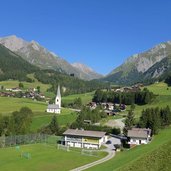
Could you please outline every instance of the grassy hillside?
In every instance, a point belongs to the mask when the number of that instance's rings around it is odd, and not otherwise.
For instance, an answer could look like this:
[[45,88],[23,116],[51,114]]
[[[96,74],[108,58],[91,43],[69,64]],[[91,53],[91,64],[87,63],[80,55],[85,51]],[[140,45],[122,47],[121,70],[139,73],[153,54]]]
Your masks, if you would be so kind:
[[[43,126],[47,125],[50,122],[53,115],[53,114],[46,113],[45,111],[47,107],[47,105],[45,102],[41,102],[30,100],[32,99],[19,98],[1,97],[0,98],[0,113],[3,115],[9,115],[14,111],[18,111],[23,107],[28,107],[32,110],[34,115],[33,117],[33,121],[31,127],[31,131],[35,131]],[[57,116],[58,121],[60,125],[61,126],[65,126],[68,124],[70,124],[76,120],[77,114],[70,110],[65,108],[62,108],[61,114]]]
[[145,105],[136,105],[135,111],[134,111],[136,118],[140,118],[139,117],[141,114],[142,110],[150,107],[158,107],[163,108],[161,107],[166,107],[167,105],[171,107],[171,87],[168,88],[167,84],[166,84],[162,82],[158,83],[157,83],[147,86],[147,88],[155,94],[157,95],[155,99],[149,104]]
[[166,95],[171,95],[171,87],[168,87],[166,83],[162,82],[158,82],[160,83],[155,83],[151,85],[147,86],[147,88],[155,94],[162,96],[166,96],[164,95],[168,96]]
[[80,97],[82,99],[82,103],[85,104],[89,103],[91,100],[92,102],[92,100],[94,93],[95,92],[89,92],[91,93],[78,94],[70,95],[62,97],[62,101],[65,103],[70,103],[74,101],[75,99]]
[[170,171],[171,167],[171,161],[170,163],[171,153],[171,141],[169,141],[169,142],[161,146],[156,150],[153,151],[148,154],[147,154],[140,158],[136,161],[132,163],[131,163],[126,167],[123,169],[118,170],[120,171],[146,171],[144,170],[153,171]]
[[48,105],[44,102],[34,101],[30,99],[22,98],[18,98],[4,97],[0,97],[0,113],[4,115],[6,114],[10,114],[11,112],[19,110],[22,107],[28,107],[34,112],[44,112],[47,106]]
[[7,148],[1,148],[0,151],[0,162],[1,170],[4,171],[12,171],[10,170],[17,171],[55,171],[53,170],[65,171],[70,170],[77,167],[94,161],[105,156],[107,154],[103,152],[100,152],[98,157],[92,156],[84,156],[82,155],[78,152],[72,151],[68,152],[63,150],[59,150],[54,147],[55,146],[50,146],[43,144],[33,144],[31,145],[20,146],[20,150],[24,152],[29,152],[31,155],[31,159],[21,158],[21,155],[20,157],[21,152],[16,150],[15,147]]
[[[31,131],[35,131],[44,126],[49,124],[54,114],[44,113],[37,113],[39,114],[35,114],[34,118],[33,116],[33,121],[31,127]],[[63,108],[61,114],[59,115],[57,115],[57,119],[60,126],[65,126],[69,124],[70,124],[76,120],[77,116],[77,114],[67,109]]]
[[[153,152],[156,153],[155,151],[158,151],[159,148],[164,148],[162,147],[165,143],[166,144],[170,143],[171,127],[168,128],[163,130],[161,130],[159,134],[153,137],[153,139],[151,143],[147,145],[144,145],[138,146],[130,150],[127,150],[122,152],[118,152],[114,158],[102,164],[96,166],[86,170],[91,171],[105,171],[103,170],[112,171],[116,171],[124,169],[127,169],[132,164],[134,164],[140,167],[140,168],[143,166],[138,164],[140,163],[135,163],[147,156],[150,156]],[[169,164],[170,160],[169,158],[165,158],[165,159]],[[149,160],[152,162],[154,159]],[[131,170],[134,171],[138,171],[136,170]],[[169,146],[168,151],[170,148]],[[146,171],[146,168],[145,170],[142,171]],[[167,167],[169,166],[168,164]],[[152,171],[154,170],[149,170]],[[158,171],[160,170],[155,170]],[[170,154],[170,151],[169,152]]]
[[[30,77],[34,79],[36,81],[32,83],[31,83],[23,81],[21,81],[22,84],[23,82],[24,88],[25,90],[29,88],[37,88],[37,86],[40,86],[41,92],[46,93],[44,92],[48,91],[46,90],[52,86],[49,84],[43,84],[33,77],[31,77],[30,75],[27,77]],[[18,87],[18,86],[20,82],[20,81],[16,80],[9,80],[7,81],[1,81],[0,84],[1,85],[5,86],[3,87],[5,88],[9,88]]]

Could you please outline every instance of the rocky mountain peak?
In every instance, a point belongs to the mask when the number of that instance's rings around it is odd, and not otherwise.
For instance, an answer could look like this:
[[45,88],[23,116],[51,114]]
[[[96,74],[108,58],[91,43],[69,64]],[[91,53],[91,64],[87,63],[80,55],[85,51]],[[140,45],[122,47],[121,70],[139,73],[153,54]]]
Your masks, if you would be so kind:
[[101,75],[96,73],[90,68],[82,64],[77,64],[77,68],[75,65],[75,67],[54,53],[49,51],[49,50],[42,46],[40,44],[33,40],[30,42],[28,42],[14,35],[11,36],[0,38],[0,44],[2,44],[7,48],[19,55],[24,59],[33,64],[41,68],[46,69],[53,69],[58,71],[63,72],[67,74],[74,74],[76,77],[87,80],[95,79],[101,77]]
[[7,37],[1,38],[0,39],[0,44],[2,44],[9,49],[13,51],[17,51],[27,45],[28,43],[24,40],[20,38],[19,39],[16,35],[12,35]]
[[105,79],[106,80],[111,80],[117,83],[122,83],[126,84],[134,81],[137,82],[142,81],[144,76],[144,79],[148,79],[157,78],[164,74],[165,73],[170,69],[171,46],[171,41],[166,41],[168,42],[161,43],[141,53],[133,55],[126,60],[123,64],[115,69],[110,73],[109,73]]

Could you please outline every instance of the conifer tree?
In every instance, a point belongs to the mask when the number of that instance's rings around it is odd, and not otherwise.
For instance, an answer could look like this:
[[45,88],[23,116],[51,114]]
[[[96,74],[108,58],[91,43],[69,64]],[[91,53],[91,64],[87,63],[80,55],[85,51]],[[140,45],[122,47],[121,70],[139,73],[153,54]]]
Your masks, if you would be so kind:
[[49,127],[52,133],[52,134],[56,134],[57,135],[59,130],[59,126],[56,115],[55,114],[52,118],[51,122],[50,123]]

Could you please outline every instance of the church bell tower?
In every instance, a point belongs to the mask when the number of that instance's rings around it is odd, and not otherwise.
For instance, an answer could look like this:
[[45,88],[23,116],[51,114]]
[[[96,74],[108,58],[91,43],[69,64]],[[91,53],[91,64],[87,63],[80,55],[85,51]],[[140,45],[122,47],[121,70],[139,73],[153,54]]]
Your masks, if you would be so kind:
[[60,109],[61,107],[61,99],[60,86],[58,85],[57,93],[55,101],[55,104],[59,106]]

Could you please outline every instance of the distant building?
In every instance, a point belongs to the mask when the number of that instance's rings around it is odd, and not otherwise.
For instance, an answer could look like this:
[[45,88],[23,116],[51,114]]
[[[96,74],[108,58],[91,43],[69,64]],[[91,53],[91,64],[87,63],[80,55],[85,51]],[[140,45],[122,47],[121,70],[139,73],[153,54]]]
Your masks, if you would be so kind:
[[100,148],[102,144],[104,144],[107,140],[106,132],[96,131],[81,130],[75,129],[68,129],[63,133],[64,137],[64,142],[66,146],[81,148],[87,148],[96,149]]
[[6,88],[6,91],[19,92],[23,91],[18,87],[14,87],[16,88]]
[[49,113],[55,113],[60,114],[61,112],[61,97],[60,90],[60,86],[58,86],[57,93],[55,100],[55,104],[49,104],[46,111]]
[[151,129],[141,128],[133,128],[130,130],[128,130],[128,135],[127,133],[128,140],[129,138],[128,144],[132,145],[136,145],[147,144],[150,142],[151,138]]

